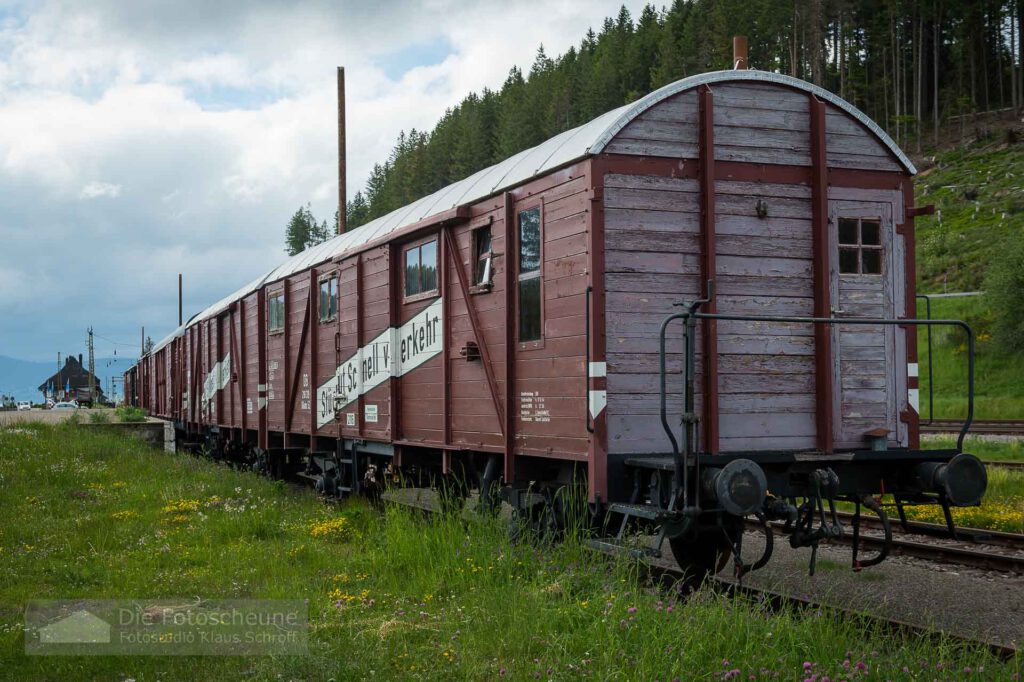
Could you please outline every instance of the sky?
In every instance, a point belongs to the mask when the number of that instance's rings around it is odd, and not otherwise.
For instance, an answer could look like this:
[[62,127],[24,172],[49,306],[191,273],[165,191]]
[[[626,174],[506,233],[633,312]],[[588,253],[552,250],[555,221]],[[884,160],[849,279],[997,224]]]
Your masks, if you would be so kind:
[[86,327],[95,328],[97,356],[138,355],[141,326],[157,342],[177,326],[177,273],[183,273],[185,318],[284,261],[284,226],[297,208],[309,202],[315,215],[331,223],[337,206],[336,65],[347,68],[348,197],[363,187],[373,163],[385,160],[401,130],[431,129],[446,109],[482,87],[499,88],[513,64],[528,69],[541,43],[549,55],[560,54],[624,5],[637,17],[644,3],[631,0],[428,0],[417,2],[110,0],[29,1],[0,0],[0,355],[30,360],[50,360],[59,352],[83,352]]

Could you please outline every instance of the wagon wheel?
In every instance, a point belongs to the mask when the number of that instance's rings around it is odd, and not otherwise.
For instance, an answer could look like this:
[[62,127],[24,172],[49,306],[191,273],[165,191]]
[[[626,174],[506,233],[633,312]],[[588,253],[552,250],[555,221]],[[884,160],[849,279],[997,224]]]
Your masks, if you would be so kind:
[[670,548],[675,559],[685,574],[681,582],[683,589],[690,591],[699,587],[708,578],[723,569],[731,556],[731,544],[737,533],[742,532],[742,527],[726,519],[724,529],[712,520],[700,524],[694,529],[679,536],[669,539]]

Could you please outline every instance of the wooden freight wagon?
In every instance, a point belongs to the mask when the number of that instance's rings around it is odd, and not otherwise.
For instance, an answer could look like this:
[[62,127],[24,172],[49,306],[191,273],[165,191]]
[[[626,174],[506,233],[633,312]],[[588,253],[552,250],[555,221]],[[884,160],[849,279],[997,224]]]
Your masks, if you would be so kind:
[[799,543],[812,545],[838,530],[817,503],[894,492],[903,503],[975,504],[984,490],[984,469],[969,454],[919,450],[914,254],[913,165],[888,136],[853,106],[822,89],[785,75],[737,69],[686,78],[302,253],[193,317],[144,358],[139,376],[143,406],[176,423],[184,438],[277,473],[313,476],[321,490],[340,493],[381,482],[384,469],[445,474],[461,486],[495,487],[527,518],[561,522],[562,497],[574,483],[584,483],[593,514],[626,527],[636,518],[661,528],[680,560],[706,571],[725,550],[739,551],[741,516],[788,519]]

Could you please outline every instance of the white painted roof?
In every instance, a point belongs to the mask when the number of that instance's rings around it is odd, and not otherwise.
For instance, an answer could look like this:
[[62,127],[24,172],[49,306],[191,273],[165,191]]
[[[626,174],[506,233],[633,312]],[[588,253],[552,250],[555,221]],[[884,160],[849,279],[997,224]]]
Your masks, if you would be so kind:
[[154,347],[156,351],[193,324],[222,312],[234,301],[241,299],[263,286],[313,266],[352,252],[400,229],[453,208],[489,197],[586,157],[600,154],[617,133],[636,117],[659,102],[700,85],[731,81],[755,81],[776,83],[809,92],[847,112],[875,134],[912,175],[917,172],[910,160],[885,132],[863,113],[831,92],[807,82],[786,75],[750,69],[709,72],[680,80],[665,86],[636,101],[608,112],[579,127],[563,132],[537,146],[519,153],[366,224],[299,253],[269,272],[207,308]]

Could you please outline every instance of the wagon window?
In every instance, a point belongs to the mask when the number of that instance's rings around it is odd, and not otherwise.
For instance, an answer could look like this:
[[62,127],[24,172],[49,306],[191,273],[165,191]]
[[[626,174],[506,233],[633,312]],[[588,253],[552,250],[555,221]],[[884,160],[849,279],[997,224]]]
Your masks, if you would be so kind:
[[430,241],[410,248],[405,252],[405,293],[406,297],[436,292],[438,288],[437,267],[437,243],[435,239]]
[[320,282],[319,315],[320,322],[325,322],[330,321],[336,318],[338,301],[337,296],[337,278],[331,277]]
[[519,342],[538,341],[542,337],[541,234],[541,215],[539,206],[519,213],[518,303],[519,307]]
[[285,321],[284,302],[284,292],[271,295],[268,299],[268,332],[274,332],[283,330]]
[[839,256],[839,271],[843,274],[854,274],[877,275],[882,274],[882,244],[881,221],[876,218],[840,218],[838,228]]
[[478,229],[474,231],[474,253],[475,257],[474,280],[474,284],[480,286],[487,286],[491,284],[492,267],[491,228],[487,226]]

